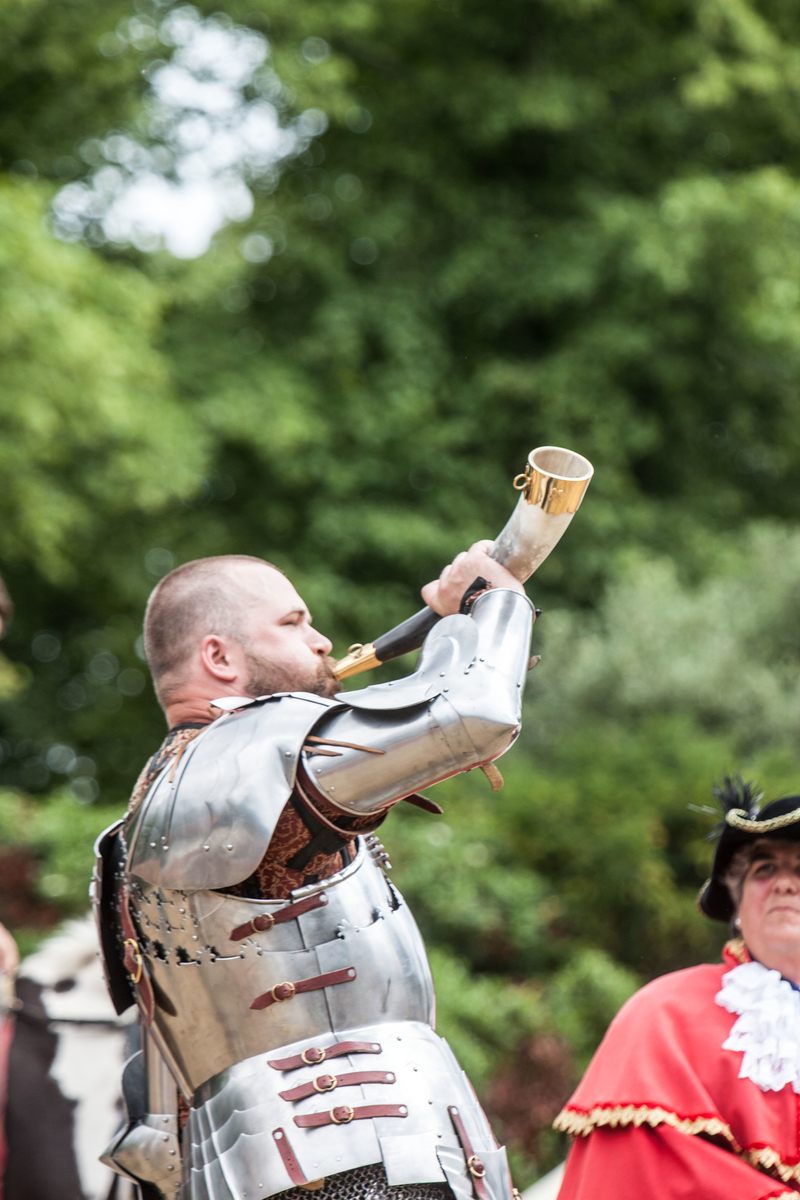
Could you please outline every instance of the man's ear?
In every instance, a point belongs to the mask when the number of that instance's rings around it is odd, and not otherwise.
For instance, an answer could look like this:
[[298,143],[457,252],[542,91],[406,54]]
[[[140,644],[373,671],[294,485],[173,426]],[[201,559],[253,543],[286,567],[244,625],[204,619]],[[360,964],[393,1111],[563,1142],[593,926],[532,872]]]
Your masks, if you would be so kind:
[[200,647],[200,657],[202,665],[210,675],[221,682],[232,683],[240,673],[241,665],[237,660],[241,654],[241,647],[231,639],[215,635],[207,635],[202,640]]

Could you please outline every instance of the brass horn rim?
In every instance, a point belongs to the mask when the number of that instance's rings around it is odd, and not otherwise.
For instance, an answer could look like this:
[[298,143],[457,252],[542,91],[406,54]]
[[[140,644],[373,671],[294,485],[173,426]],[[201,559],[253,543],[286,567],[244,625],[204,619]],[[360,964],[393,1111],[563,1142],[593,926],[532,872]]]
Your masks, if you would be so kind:
[[[558,446],[540,446],[531,451],[528,457],[528,462],[532,469],[564,482],[575,483],[589,482],[594,474],[594,468],[590,461],[577,452]],[[582,469],[581,474],[564,474],[557,472],[542,464],[535,461],[538,455],[542,454],[549,452],[567,455],[580,462]]]
[[[513,486],[523,493],[524,500],[528,505],[533,505],[554,516],[565,514],[575,515],[594,473],[594,468],[588,459],[576,452],[557,446],[541,446],[532,450],[528,456],[525,472],[514,479]],[[563,459],[558,464],[560,471],[541,460],[547,454],[558,455]],[[578,474],[564,474],[565,468],[574,465]]]

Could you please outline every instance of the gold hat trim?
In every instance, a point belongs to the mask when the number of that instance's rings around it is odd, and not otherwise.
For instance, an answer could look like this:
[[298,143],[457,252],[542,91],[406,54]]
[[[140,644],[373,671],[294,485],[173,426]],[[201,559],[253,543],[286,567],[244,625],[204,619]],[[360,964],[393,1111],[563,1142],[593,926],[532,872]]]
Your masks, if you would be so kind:
[[740,809],[733,809],[727,812],[725,819],[727,824],[742,831],[764,833],[779,829],[800,822],[800,806],[797,809],[785,814],[764,820],[754,820],[750,819],[746,810]]

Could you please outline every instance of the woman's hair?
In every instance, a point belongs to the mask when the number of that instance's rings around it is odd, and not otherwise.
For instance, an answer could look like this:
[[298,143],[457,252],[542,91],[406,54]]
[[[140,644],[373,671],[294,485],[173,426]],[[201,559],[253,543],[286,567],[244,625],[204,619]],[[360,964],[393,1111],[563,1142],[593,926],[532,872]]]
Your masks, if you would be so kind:
[[728,888],[734,905],[734,918],[741,902],[745,877],[753,861],[759,842],[753,842],[744,846],[733,855],[724,877],[724,881]]

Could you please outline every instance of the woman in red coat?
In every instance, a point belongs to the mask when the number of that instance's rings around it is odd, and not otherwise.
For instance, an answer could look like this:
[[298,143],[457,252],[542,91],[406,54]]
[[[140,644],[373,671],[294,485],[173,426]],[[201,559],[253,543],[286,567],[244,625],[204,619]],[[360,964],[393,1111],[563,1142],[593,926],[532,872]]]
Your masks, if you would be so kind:
[[554,1124],[575,1137],[558,1200],[768,1200],[800,1192],[800,795],[785,797],[758,809],[748,786],[727,781],[720,795],[725,813],[712,872],[699,897],[700,911],[714,919],[733,922],[734,938],[726,944],[723,964],[698,966],[656,979],[632,997],[616,1016],[578,1088]]

